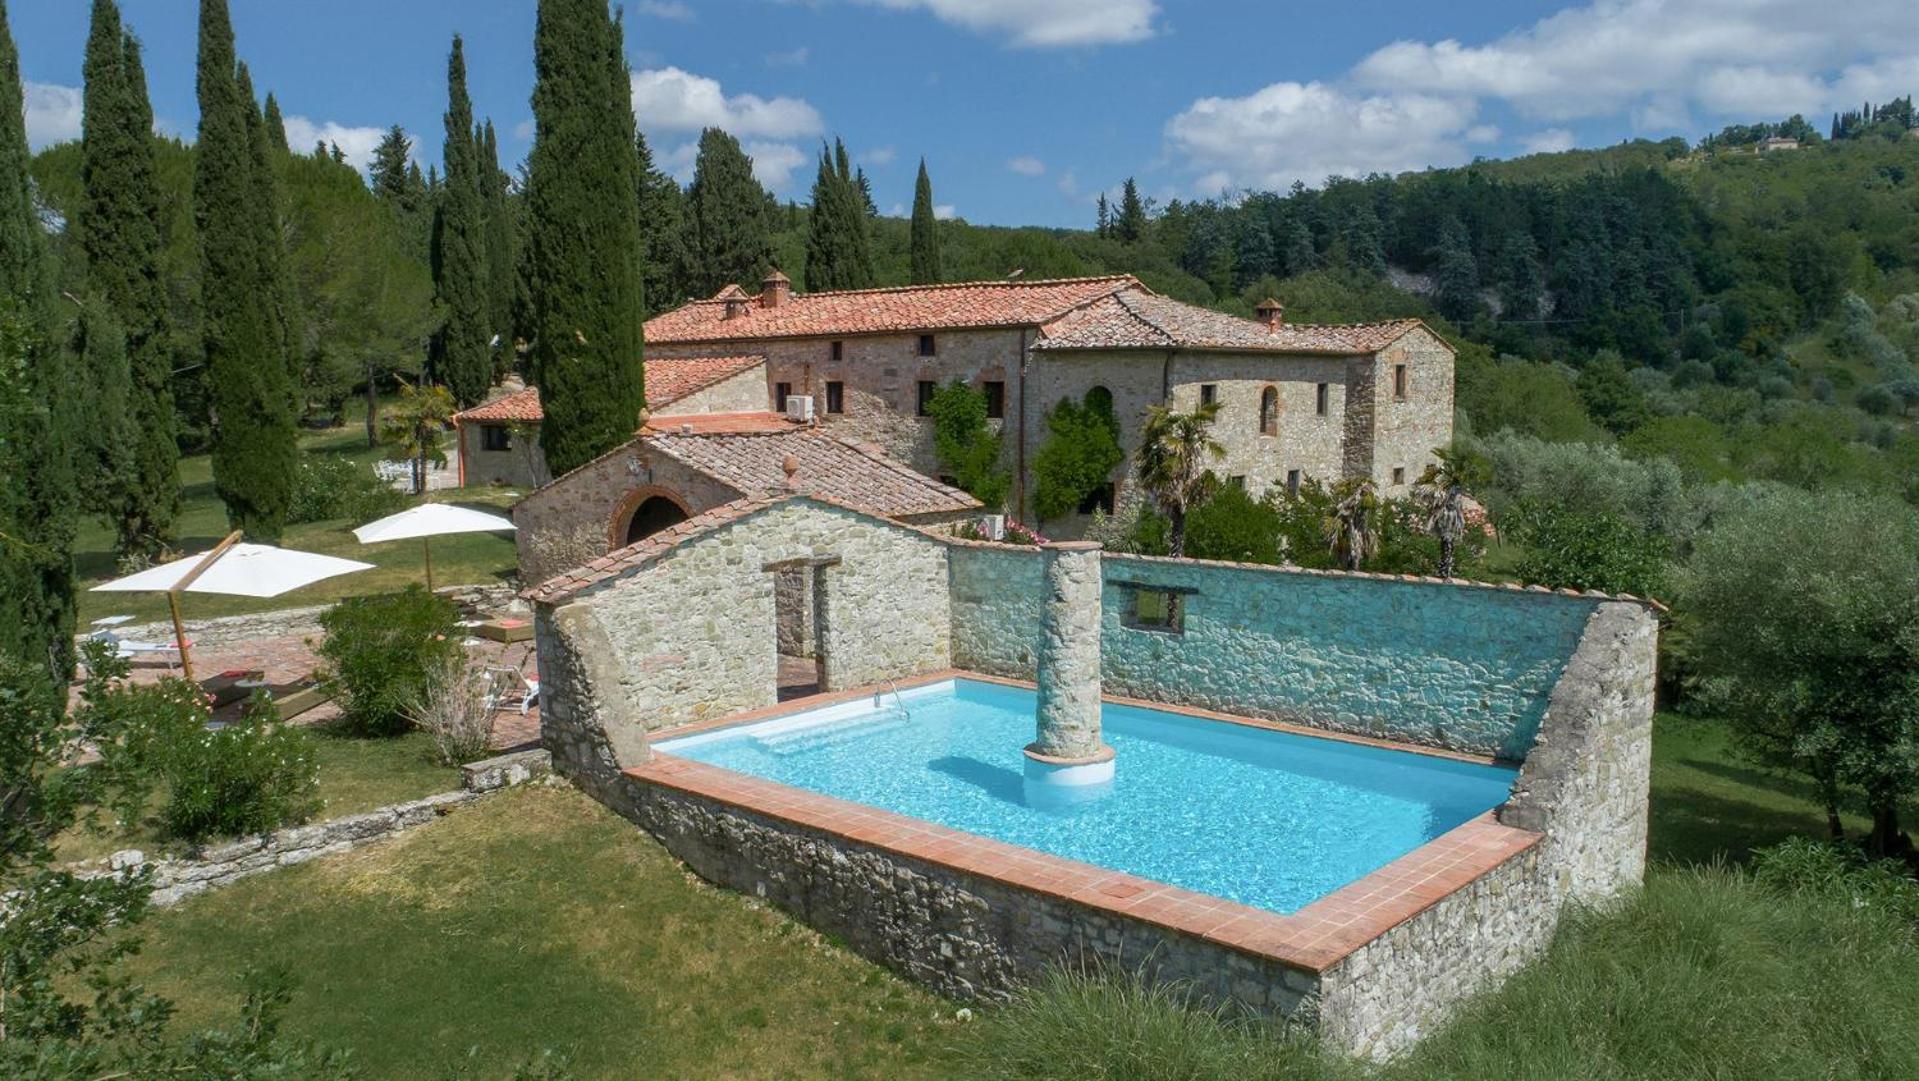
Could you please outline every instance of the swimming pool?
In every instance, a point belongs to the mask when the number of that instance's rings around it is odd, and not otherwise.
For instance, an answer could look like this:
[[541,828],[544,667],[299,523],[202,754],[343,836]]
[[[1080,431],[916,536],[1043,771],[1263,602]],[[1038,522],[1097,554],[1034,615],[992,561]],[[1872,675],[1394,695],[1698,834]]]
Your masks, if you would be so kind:
[[1516,774],[1513,769],[1282,732],[1108,702],[1102,709],[1103,738],[1116,750],[1117,776],[1109,793],[1097,800],[1062,809],[1030,806],[1025,795],[1023,747],[1034,738],[1035,691],[957,678],[864,700],[660,742],[658,751],[1281,913],[1289,913],[1367,874],[1504,801]]

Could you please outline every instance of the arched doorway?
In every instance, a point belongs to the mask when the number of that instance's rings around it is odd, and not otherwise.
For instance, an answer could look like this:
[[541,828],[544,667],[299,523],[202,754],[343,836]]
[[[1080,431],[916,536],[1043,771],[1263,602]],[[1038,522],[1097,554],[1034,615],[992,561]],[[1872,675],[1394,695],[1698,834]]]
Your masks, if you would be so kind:
[[636,507],[627,527],[624,543],[630,545],[653,534],[686,520],[689,514],[678,504],[667,497],[655,495],[647,498]]

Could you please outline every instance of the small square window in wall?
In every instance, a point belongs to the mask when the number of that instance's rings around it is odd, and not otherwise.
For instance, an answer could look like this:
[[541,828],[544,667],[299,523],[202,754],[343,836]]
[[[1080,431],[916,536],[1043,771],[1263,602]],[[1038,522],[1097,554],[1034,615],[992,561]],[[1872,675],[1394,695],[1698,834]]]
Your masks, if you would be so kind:
[[1183,634],[1183,618],[1184,598],[1180,593],[1148,588],[1138,588],[1133,591],[1131,610],[1125,623],[1129,628],[1175,634]]
[[773,405],[774,411],[783,413],[787,407],[787,402],[792,394],[792,384],[788,382],[776,382],[773,398]]
[[1392,484],[1396,486],[1404,485],[1406,481],[1406,469],[1403,467],[1395,467],[1392,471]]
[[481,429],[481,445],[483,450],[491,452],[502,452],[512,449],[511,429],[503,425],[483,425]]
[[1316,389],[1316,415],[1324,416],[1329,413],[1329,383],[1318,383]]
[[937,382],[929,380],[922,380],[917,382],[917,398],[916,411],[918,416],[924,417],[930,415],[930,405],[937,391]]
[[1245,475],[1231,475],[1228,481],[1230,485],[1243,491],[1245,490],[1247,479]]
[[918,337],[918,355],[922,357],[931,357],[936,355],[936,345],[935,336],[930,334],[923,334]]
[[1001,381],[984,381],[981,388],[986,400],[986,410],[988,418],[1003,418],[1005,414],[1005,383]]
[[1217,404],[1218,392],[1217,384],[1201,384],[1200,389],[1200,402],[1202,406]]
[[840,340],[835,340],[830,342],[830,360],[835,361],[840,361],[844,359],[844,342]]
[[845,412],[844,393],[844,384],[840,381],[826,381],[825,386],[825,411],[830,414],[841,414]]
[[1288,494],[1292,496],[1297,496],[1301,486],[1301,471],[1297,469],[1292,469],[1287,471],[1285,484]]
[[1393,370],[1394,397],[1399,400],[1405,400],[1408,396],[1408,370],[1406,364],[1396,364]]

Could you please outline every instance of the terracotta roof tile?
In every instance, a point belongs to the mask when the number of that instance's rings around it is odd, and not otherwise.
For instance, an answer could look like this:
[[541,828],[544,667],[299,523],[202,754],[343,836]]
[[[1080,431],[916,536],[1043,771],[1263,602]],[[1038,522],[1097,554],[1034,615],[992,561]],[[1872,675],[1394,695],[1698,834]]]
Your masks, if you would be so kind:
[[[759,354],[715,357],[647,357],[644,363],[647,400],[650,409],[659,409],[715,384],[764,364],[765,358]],[[538,388],[528,387],[456,414],[454,421],[504,421],[537,422],[543,419]]]
[[781,414],[768,411],[749,412],[674,414],[649,416],[641,434],[691,434],[732,435],[753,433],[788,432],[798,429],[800,425]]
[[791,338],[990,327],[1038,326],[1102,296],[1123,288],[1141,288],[1130,275],[1072,279],[974,282],[791,295],[776,307],[749,306],[745,314],[726,320],[726,305],[721,298],[695,301],[646,322],[646,341],[660,344]]
[[1035,350],[1079,350],[1152,348],[1208,349],[1299,354],[1360,355],[1377,352],[1422,323],[1416,319],[1354,324],[1283,324],[1275,326],[1205,309],[1137,288],[1112,293],[1043,325]]
[[[868,446],[838,438],[821,429],[788,427],[784,430],[712,432],[649,431],[646,444],[752,497],[790,492],[816,496],[887,517],[979,509],[980,503],[967,493],[926,476]],[[797,466],[790,488],[783,466],[790,459]]]

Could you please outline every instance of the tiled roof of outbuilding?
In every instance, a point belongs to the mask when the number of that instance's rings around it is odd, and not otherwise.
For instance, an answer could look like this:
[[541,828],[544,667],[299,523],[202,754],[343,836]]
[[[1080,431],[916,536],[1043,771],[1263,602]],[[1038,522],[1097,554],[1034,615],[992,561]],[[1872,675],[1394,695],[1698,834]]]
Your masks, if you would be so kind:
[[794,294],[772,308],[749,304],[744,313],[728,320],[722,297],[692,302],[648,320],[644,329],[647,342],[664,344],[913,332],[968,328],[1038,326],[1082,305],[1123,288],[1141,288],[1130,275],[1026,281],[991,281],[800,294]]
[[1034,350],[1089,350],[1146,348],[1267,352],[1294,354],[1363,355],[1379,351],[1422,323],[1416,319],[1354,324],[1284,324],[1275,326],[1205,309],[1142,290],[1124,290],[1099,299],[1044,325]]
[[[872,447],[836,437],[821,429],[789,427],[785,430],[680,433],[672,430],[648,430],[646,446],[660,451],[752,497],[792,492],[816,495],[885,516],[929,514],[978,509],[979,502],[965,492],[924,475]],[[790,487],[784,467],[789,457],[796,466]]]
[[[725,380],[764,364],[765,358],[759,355],[712,357],[647,357],[644,363],[647,401],[650,409],[657,410]],[[538,422],[544,418],[538,388],[526,387],[459,413],[452,417],[454,421],[503,421]]]

